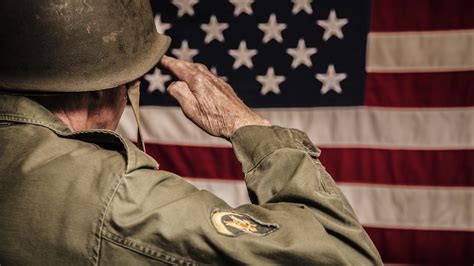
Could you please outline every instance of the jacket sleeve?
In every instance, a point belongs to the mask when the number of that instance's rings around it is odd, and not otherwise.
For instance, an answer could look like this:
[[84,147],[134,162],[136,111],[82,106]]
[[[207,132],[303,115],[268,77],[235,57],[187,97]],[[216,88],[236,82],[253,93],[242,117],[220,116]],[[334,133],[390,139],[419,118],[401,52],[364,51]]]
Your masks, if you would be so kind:
[[231,139],[236,156],[242,164],[247,186],[252,203],[233,208],[211,193],[197,189],[181,178],[171,173],[140,167],[126,174],[119,183],[112,195],[102,235],[101,261],[112,264],[120,262],[136,263],[141,262],[151,263],[155,261],[183,264],[203,263],[210,264],[265,264],[272,263],[298,265],[316,264],[320,265],[359,265],[382,264],[379,254],[359,222],[351,207],[318,159],[319,151],[302,131],[273,126],[269,127],[250,126],[239,129]]

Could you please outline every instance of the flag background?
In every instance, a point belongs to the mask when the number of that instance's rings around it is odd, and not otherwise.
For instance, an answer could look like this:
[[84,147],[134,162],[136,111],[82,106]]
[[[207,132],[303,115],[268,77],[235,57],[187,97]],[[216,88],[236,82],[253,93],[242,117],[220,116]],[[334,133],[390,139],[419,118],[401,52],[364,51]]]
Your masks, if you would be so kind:
[[[348,198],[386,263],[461,264],[471,265],[474,261],[474,20],[474,2],[470,0],[406,0],[310,1],[311,12],[303,10],[294,13],[295,0],[256,0],[251,5],[252,12],[235,15],[235,5],[229,1],[195,0],[151,1],[160,22],[170,24],[165,33],[174,39],[168,55],[175,56],[172,49],[179,49],[186,40],[190,48],[198,51],[191,59],[216,69],[218,74],[225,77],[245,103],[276,125],[298,128],[306,132],[322,152],[321,160]],[[198,187],[212,191],[234,206],[249,202],[240,167],[228,142],[208,136],[186,119],[175,102],[160,87],[147,82],[153,78],[167,85],[169,73],[152,70],[142,84],[142,105],[141,113],[147,152],[159,162],[160,168],[180,174]],[[316,48],[318,52],[310,56],[312,64],[292,67],[293,58],[287,53],[287,49],[296,47],[300,39],[305,40],[306,46]],[[253,67],[233,68],[234,60],[229,51],[237,48],[242,40],[258,53],[252,58]],[[316,74],[326,74],[329,65],[334,65],[336,72],[346,74],[346,78],[340,82],[342,93],[331,89],[324,94],[321,90],[323,83],[316,78]],[[348,19],[342,29],[343,37],[332,36],[324,41],[324,28],[318,25],[318,21],[328,19],[331,10],[335,11],[338,19]],[[283,41],[271,40],[264,44],[264,31],[257,26],[267,22],[272,14],[286,27],[281,33]],[[205,43],[206,33],[200,26],[209,23],[211,15],[229,26],[223,32],[224,40]],[[256,77],[265,75],[270,67],[285,80],[279,84],[279,92],[262,93],[262,85]],[[136,139],[134,117],[127,107],[118,130],[132,139]],[[179,14],[182,2],[191,4],[193,14]]]

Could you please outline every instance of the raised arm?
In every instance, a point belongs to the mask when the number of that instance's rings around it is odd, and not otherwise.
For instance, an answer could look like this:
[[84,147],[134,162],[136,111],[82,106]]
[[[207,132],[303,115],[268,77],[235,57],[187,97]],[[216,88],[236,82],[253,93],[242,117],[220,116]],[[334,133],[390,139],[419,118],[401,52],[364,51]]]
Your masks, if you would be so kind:
[[[118,189],[110,210],[110,224],[105,231],[106,241],[118,247],[109,249],[114,251],[120,246],[154,259],[174,263],[246,264],[259,265],[265,264],[314,265],[382,265],[381,259],[376,249],[356,217],[351,207],[318,159],[320,152],[302,131],[274,126],[254,113],[239,100],[230,86],[210,73],[202,66],[164,57],[162,64],[182,80],[171,85],[168,90],[180,103],[185,114],[199,126],[211,134],[229,139],[245,173],[247,187],[252,203],[233,208],[211,193],[197,189],[176,175],[143,167],[126,175],[124,179],[124,189]],[[118,256],[107,256],[105,260],[112,260]]]

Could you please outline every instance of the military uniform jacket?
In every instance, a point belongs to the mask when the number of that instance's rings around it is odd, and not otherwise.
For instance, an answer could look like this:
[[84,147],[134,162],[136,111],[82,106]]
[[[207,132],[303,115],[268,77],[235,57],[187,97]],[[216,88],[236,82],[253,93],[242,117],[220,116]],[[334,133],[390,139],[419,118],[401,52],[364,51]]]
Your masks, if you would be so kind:
[[113,131],[93,130],[73,133],[51,113],[39,104],[24,97],[0,95],[0,265],[79,265],[218,264],[358,265],[382,264],[379,255],[350,206],[318,159],[319,152],[303,132],[288,128],[250,126],[239,129],[231,138],[233,149],[242,166],[252,204],[232,208],[219,198],[205,190],[199,190],[175,174],[159,170],[156,162],[138,149],[132,143]]

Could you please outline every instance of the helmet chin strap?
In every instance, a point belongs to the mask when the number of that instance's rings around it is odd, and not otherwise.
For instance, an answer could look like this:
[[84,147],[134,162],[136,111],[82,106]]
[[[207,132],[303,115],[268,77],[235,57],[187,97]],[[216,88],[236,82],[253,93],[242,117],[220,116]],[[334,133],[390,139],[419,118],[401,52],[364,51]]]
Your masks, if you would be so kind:
[[144,152],[145,152],[145,147],[143,139],[141,132],[140,121],[139,105],[140,93],[140,81],[136,81],[129,85],[127,92],[128,100],[130,101],[133,112],[136,120],[137,126],[137,144],[138,148]]

